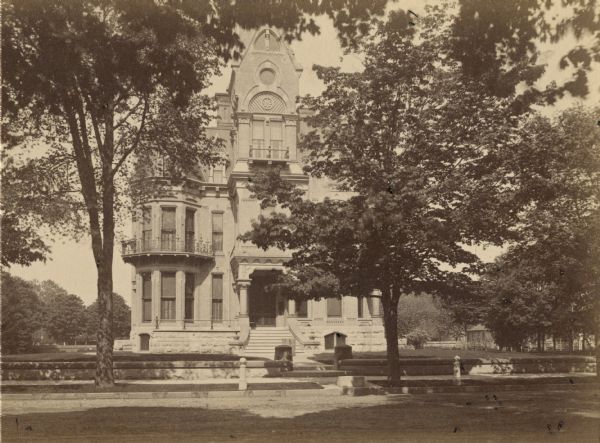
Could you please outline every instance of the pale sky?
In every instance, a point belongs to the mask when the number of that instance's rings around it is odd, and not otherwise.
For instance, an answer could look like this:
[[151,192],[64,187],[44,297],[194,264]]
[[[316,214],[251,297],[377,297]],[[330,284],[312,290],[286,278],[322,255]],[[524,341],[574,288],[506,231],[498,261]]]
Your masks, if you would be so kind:
[[[51,243],[52,253],[46,263],[35,263],[28,267],[12,266],[9,272],[27,280],[53,280],[68,291],[81,297],[86,304],[92,303],[96,297],[96,269],[92,255],[89,237],[79,243],[67,240],[59,240]],[[330,20],[323,18],[317,21],[321,29],[320,35],[314,36],[306,35],[301,42],[294,42],[291,46],[299,63],[303,66],[304,70],[300,80],[300,94],[318,95],[321,91],[322,85],[312,70],[313,65],[341,66],[343,70],[352,71],[360,70],[362,66],[359,58],[355,55],[344,56],[337,39],[336,33]],[[124,235],[118,234],[115,248],[114,271],[114,290],[123,296],[130,304],[131,288],[131,267],[123,262],[120,256],[120,239],[131,237],[129,227],[125,227],[123,231]],[[557,68],[559,59],[564,53],[565,49],[576,45],[574,38],[565,39],[558,44],[548,45],[543,51],[543,59],[549,63],[549,68],[537,86],[543,85],[554,79],[559,80],[569,75],[569,70],[561,71]],[[594,72],[588,74],[591,95],[585,100],[585,104],[596,105],[600,103],[600,65],[595,63]],[[230,68],[226,67],[221,78],[213,78],[213,85],[205,92],[212,94],[225,91],[229,82]],[[410,9],[418,14],[423,12],[425,2],[421,0],[401,0],[393,4],[394,8]],[[477,249],[483,261],[491,261],[499,254],[500,248]],[[578,101],[570,97],[566,97],[546,112],[551,112],[572,105]]]

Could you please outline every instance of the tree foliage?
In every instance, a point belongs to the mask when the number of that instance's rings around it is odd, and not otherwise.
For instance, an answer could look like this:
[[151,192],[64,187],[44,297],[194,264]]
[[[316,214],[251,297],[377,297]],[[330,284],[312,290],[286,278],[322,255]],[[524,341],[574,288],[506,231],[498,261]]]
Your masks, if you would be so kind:
[[[120,295],[116,293],[113,293],[113,332],[116,339],[128,339],[131,327],[131,309],[126,303],[124,298]],[[87,340],[95,340],[95,337],[99,322],[98,303],[96,301],[86,308],[85,333]]]
[[525,139],[528,149],[519,151],[514,161],[523,170],[530,201],[520,215],[521,240],[516,244],[490,268],[483,282],[483,304],[488,306],[487,320],[499,343],[517,347],[527,338],[535,333],[550,333],[558,337],[571,338],[576,333],[598,334],[600,278],[600,128],[594,123],[599,110],[576,107],[561,112],[556,118],[534,117],[525,126]]
[[465,333],[461,324],[456,322],[449,311],[445,308],[440,300],[428,294],[408,294],[400,297],[398,308],[398,332],[400,336],[408,337],[408,335],[415,331],[421,331],[427,336],[429,340],[441,340],[456,339]]
[[[261,216],[244,238],[262,247],[274,246],[293,250],[289,279],[297,278],[307,286],[315,275],[319,281],[337,281],[340,294],[369,295],[374,288],[381,290],[391,379],[399,379],[397,339],[397,306],[401,294],[426,292],[451,297],[472,281],[469,274],[480,270],[481,262],[465,245],[483,242],[501,244],[513,235],[511,228],[517,213],[514,203],[520,179],[506,162],[506,152],[519,143],[519,128],[510,108],[510,102],[490,95],[484,83],[464,74],[460,66],[451,56],[449,24],[443,11],[433,8],[428,16],[421,18],[418,30],[409,25],[409,17],[402,12],[391,13],[388,21],[381,23],[373,38],[363,42],[364,71],[356,73],[345,73],[336,68],[314,67],[326,87],[321,96],[305,98],[304,102],[314,113],[307,121],[315,129],[302,139],[307,172],[317,177],[324,176],[334,180],[340,190],[349,192],[346,200],[307,201],[274,170],[254,181],[251,187],[264,206],[280,205],[285,211],[266,218]],[[311,273],[299,270],[307,267],[315,268]]]
[[[66,2],[58,0],[20,0],[3,2],[2,45],[2,107],[12,126],[25,123],[20,133],[31,134],[23,143],[25,147],[47,145],[45,155],[27,160],[23,166],[41,171],[42,183],[51,183],[50,193],[75,195],[71,211],[82,210],[88,222],[93,253],[98,273],[98,296],[100,323],[97,339],[97,385],[113,384],[112,361],[112,267],[114,251],[115,214],[123,205],[131,159],[153,152],[166,156],[183,172],[202,164],[219,162],[221,142],[207,138],[204,132],[212,105],[199,94],[218,68],[219,60],[235,56],[242,47],[235,27],[252,28],[267,24],[283,28],[288,38],[297,37],[306,31],[318,31],[313,19],[303,14],[327,14],[334,19],[341,37],[350,44],[353,36],[363,34],[371,15],[382,11],[385,2],[381,0],[367,5],[357,0],[337,2],[267,2],[259,8],[249,2],[214,1],[206,2],[135,0],[83,0]],[[23,185],[39,193],[38,183],[29,176],[18,176]]]
[[1,283],[2,289],[1,293],[2,311],[1,337],[3,354],[20,353],[31,351],[34,347],[36,335],[42,324],[43,316],[43,305],[36,292],[34,285],[20,278],[12,276],[5,272],[1,273]]
[[[516,0],[496,1],[458,0],[458,17],[453,21],[452,42],[452,55],[460,62],[466,74],[483,81],[490,92],[501,97],[515,97],[516,109],[524,111],[533,103],[553,103],[557,98],[569,93],[576,97],[586,97],[590,92],[588,79],[594,62],[600,62],[600,4],[596,1],[564,0],[560,2],[541,0]],[[542,87],[537,83],[548,70],[560,69],[566,71],[562,83],[553,82]],[[554,44],[553,51],[564,51],[557,65],[550,65],[544,57],[544,48]],[[574,39],[574,45],[563,45],[564,50],[559,43]]]
[[83,302],[80,297],[74,294],[70,294],[63,290],[56,293],[50,294],[44,297],[45,303],[45,311],[44,328],[53,341],[58,344],[74,344],[76,339],[82,335],[85,330],[85,307]]

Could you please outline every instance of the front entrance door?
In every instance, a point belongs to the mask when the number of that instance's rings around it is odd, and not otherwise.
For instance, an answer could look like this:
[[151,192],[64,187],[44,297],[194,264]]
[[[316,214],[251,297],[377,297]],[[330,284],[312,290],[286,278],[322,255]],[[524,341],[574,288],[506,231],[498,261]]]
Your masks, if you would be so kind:
[[265,292],[264,286],[270,282],[273,278],[271,274],[255,272],[252,277],[251,284],[248,292],[249,318],[251,326],[269,326],[273,327],[276,326],[277,308],[275,294]]

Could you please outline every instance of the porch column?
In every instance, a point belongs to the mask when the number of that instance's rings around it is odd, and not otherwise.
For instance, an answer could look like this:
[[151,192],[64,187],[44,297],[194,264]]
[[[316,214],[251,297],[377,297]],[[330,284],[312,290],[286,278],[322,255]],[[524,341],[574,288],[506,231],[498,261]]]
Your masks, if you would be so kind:
[[296,317],[296,303],[295,299],[291,298],[288,301],[288,317]]
[[143,291],[142,277],[141,274],[135,273],[132,280],[133,285],[131,305],[131,322],[132,326],[136,326],[142,322],[140,305]]
[[156,326],[156,319],[158,318],[160,323],[160,321],[161,283],[161,272],[158,270],[154,270],[151,275],[152,291],[152,323],[155,328]]
[[183,329],[184,327],[184,311],[185,305],[184,301],[185,291],[185,275],[184,271],[176,271],[176,314],[176,323],[178,328]]
[[239,295],[239,304],[240,308],[239,317],[242,318],[248,318],[248,289],[250,285],[250,280],[237,280],[237,284]]
[[370,294],[371,300],[372,312],[370,313],[372,318],[373,324],[382,324],[381,305],[381,291],[375,290]]

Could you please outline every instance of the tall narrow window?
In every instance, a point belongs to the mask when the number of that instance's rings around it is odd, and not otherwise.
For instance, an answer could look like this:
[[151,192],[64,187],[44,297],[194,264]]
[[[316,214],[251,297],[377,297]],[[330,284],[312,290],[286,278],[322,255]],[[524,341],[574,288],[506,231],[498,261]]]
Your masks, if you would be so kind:
[[176,225],[175,216],[176,212],[175,208],[162,208],[161,227],[161,250],[166,251],[175,251]]
[[359,318],[363,318],[364,316],[364,299],[362,296],[358,296],[357,299],[357,317]]
[[221,322],[223,319],[223,275],[212,275],[212,318],[213,322]]
[[151,249],[152,241],[152,211],[151,207],[143,207],[142,212],[142,251],[147,251]]
[[330,297],[332,298],[327,298],[327,316],[330,317],[341,317],[342,313],[342,302],[341,298],[337,297]]
[[148,322],[152,321],[152,290],[151,273],[142,273],[142,322]]
[[283,139],[282,134],[282,121],[270,121],[270,138],[271,158],[276,159],[284,159]]
[[223,252],[223,213],[212,213],[212,244],[214,252]]
[[187,208],[185,216],[185,248],[186,252],[195,252],[195,229],[194,225],[195,215],[195,210]]
[[162,273],[161,280],[161,320],[175,320],[176,302],[176,277],[175,273]]
[[190,273],[185,273],[185,312],[184,319],[191,322],[194,318],[194,296],[195,282],[195,278],[194,274]]
[[265,121],[263,120],[253,120],[252,140],[252,144],[251,148],[250,157],[257,158],[266,158],[265,141],[265,133],[264,129]]
[[307,300],[301,300],[296,302],[297,308],[297,317],[300,318],[307,318],[308,304]]

